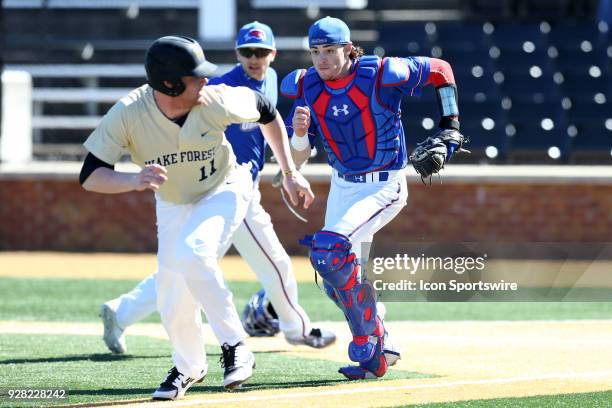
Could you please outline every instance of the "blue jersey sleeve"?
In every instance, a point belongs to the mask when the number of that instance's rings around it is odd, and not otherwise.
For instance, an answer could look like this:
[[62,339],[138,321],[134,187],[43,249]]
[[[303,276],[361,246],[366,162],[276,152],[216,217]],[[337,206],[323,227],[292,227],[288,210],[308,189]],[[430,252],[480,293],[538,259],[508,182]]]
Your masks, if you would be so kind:
[[393,58],[384,58],[383,63],[382,72],[379,85],[385,90],[391,88],[399,92],[404,95],[413,96],[420,96],[420,90],[427,82],[429,78],[430,68],[430,62],[429,57],[421,57]]

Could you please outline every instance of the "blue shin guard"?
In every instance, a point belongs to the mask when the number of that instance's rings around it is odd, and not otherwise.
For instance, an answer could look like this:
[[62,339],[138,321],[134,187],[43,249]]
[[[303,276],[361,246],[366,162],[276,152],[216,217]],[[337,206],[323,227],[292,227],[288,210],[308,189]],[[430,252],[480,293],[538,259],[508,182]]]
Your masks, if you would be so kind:
[[370,282],[361,282],[358,263],[355,254],[351,251],[352,245],[346,236],[329,231],[318,231],[313,237],[311,242],[310,257],[311,263],[324,281],[324,287],[327,294],[343,311],[353,335],[353,341],[349,344],[348,353],[351,361],[362,362],[370,361],[375,353],[377,339],[385,334],[381,321],[376,317],[376,293]]
[[339,373],[343,374],[347,379],[352,380],[370,379],[382,377],[386,374],[388,367],[384,352],[384,337],[378,337],[374,353],[371,359],[365,362],[361,362],[358,366],[353,366],[351,365],[339,368]]

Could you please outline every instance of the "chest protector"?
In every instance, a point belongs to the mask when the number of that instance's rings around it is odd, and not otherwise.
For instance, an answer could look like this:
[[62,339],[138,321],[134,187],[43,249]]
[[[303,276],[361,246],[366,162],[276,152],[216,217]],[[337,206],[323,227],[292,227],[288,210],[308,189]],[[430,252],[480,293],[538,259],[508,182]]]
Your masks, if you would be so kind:
[[399,115],[381,104],[377,96],[377,91],[379,72],[382,68],[381,59],[374,55],[361,58],[344,86],[336,89],[327,86],[319,77],[313,67],[308,70],[303,79],[303,95],[312,112],[311,117],[318,129],[331,166],[341,173],[349,175],[361,174],[381,170],[395,163],[400,148],[401,126]]

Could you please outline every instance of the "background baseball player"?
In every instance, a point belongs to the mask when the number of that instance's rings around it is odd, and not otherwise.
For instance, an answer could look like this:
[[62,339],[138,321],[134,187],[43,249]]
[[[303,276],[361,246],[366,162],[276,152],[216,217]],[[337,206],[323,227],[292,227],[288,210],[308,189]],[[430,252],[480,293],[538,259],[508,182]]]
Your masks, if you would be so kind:
[[[243,219],[252,196],[253,184],[251,174],[246,166],[239,166],[223,132],[231,123],[260,122],[263,131],[285,174],[284,185],[296,205],[299,195],[304,197],[304,207],[308,206],[314,198],[309,185],[296,170],[290,156],[287,136],[281,119],[273,105],[264,96],[245,87],[204,86],[216,67],[205,59],[202,49],[196,41],[188,37],[168,36],[156,40],[147,51],[145,64],[148,84],[134,90],[112,107],[84,144],[90,153],[85,160],[80,180],[85,189],[107,194],[149,189],[156,192],[158,248],[158,272],[155,278],[158,310],[174,350],[173,357],[175,365],[152,396],[157,399],[174,399],[182,397],[190,386],[203,379],[208,369],[203,344],[200,308],[204,310],[209,322],[223,349],[224,386],[232,390],[248,379],[255,364],[254,356],[242,342],[246,336],[218,264],[218,259]],[[126,151],[142,169],[138,174],[114,171],[113,165]]]
[[[348,348],[349,359],[360,364],[340,368],[339,372],[350,379],[381,377],[387,372],[388,363],[383,353],[386,334],[382,319],[377,312],[376,293],[371,283],[364,279],[359,261],[369,255],[362,253],[362,244],[372,242],[374,234],[395,217],[407,201],[407,187],[404,169],[408,161],[400,113],[401,97],[419,94],[419,88],[425,85],[434,85],[440,102],[441,117],[435,143],[422,144],[422,152],[417,161],[436,171],[432,164],[442,155],[442,166],[460,145],[463,139],[459,132],[457,93],[451,68],[445,61],[426,57],[388,58],[382,59],[376,56],[363,56],[363,51],[351,43],[349,27],[339,19],[326,17],[315,22],[309,29],[309,43],[313,66],[307,70],[296,70],[283,79],[280,90],[283,95],[295,99],[293,110],[288,120],[293,128],[292,147],[298,164],[309,155],[313,136],[318,135],[324,145],[333,174],[327,205],[324,228],[305,241],[310,247],[311,263],[323,280],[326,293],[344,313],[353,336]],[[429,150],[430,144],[438,147],[437,142],[443,146],[443,152]]]
[[[266,142],[257,123],[231,124],[224,133],[231,144],[239,164],[249,164],[254,184],[253,194],[243,221],[234,234],[228,246],[232,243],[258,277],[266,291],[264,295],[270,299],[278,316],[279,326],[288,341],[293,344],[304,344],[314,347],[324,347],[335,342],[335,335],[329,331],[311,327],[310,319],[298,303],[297,286],[290,259],[277,237],[270,217],[260,204],[259,175],[265,160]],[[278,85],[276,72],[270,66],[276,55],[274,36],[269,26],[258,22],[253,22],[241,27],[236,39],[236,55],[239,62],[231,71],[220,77],[209,79],[209,85],[224,83],[233,86],[245,86],[260,92],[276,106]],[[104,304],[101,309],[104,326],[104,342],[113,353],[125,353],[127,348],[123,331],[127,327],[156,311],[155,274],[151,274],[136,286],[132,291]],[[244,328],[251,334],[247,323]],[[220,252],[225,253],[227,247]]]

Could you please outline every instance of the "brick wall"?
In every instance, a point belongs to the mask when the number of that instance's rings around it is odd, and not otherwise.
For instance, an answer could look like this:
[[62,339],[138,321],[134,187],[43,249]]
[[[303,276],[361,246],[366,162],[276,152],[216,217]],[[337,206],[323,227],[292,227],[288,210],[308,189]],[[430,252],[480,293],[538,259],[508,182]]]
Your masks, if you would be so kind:
[[[409,198],[407,206],[390,225],[386,226],[376,237],[378,243],[415,240],[432,241],[479,241],[483,240],[506,241],[612,241],[612,186],[595,182],[565,183],[547,182],[454,181],[425,187],[413,178],[409,185]],[[154,216],[154,199],[152,193],[132,193],[113,195],[91,193],[80,189],[75,176],[44,179],[0,177],[0,250],[126,251],[151,252],[156,250],[156,240]],[[328,183],[321,177],[312,183],[318,200],[308,212],[302,211],[310,221],[308,225],[297,220],[286,210],[278,192],[266,182],[262,182],[263,205],[270,212],[279,237],[290,253],[306,253],[296,242],[305,234],[314,232],[322,226]]]

